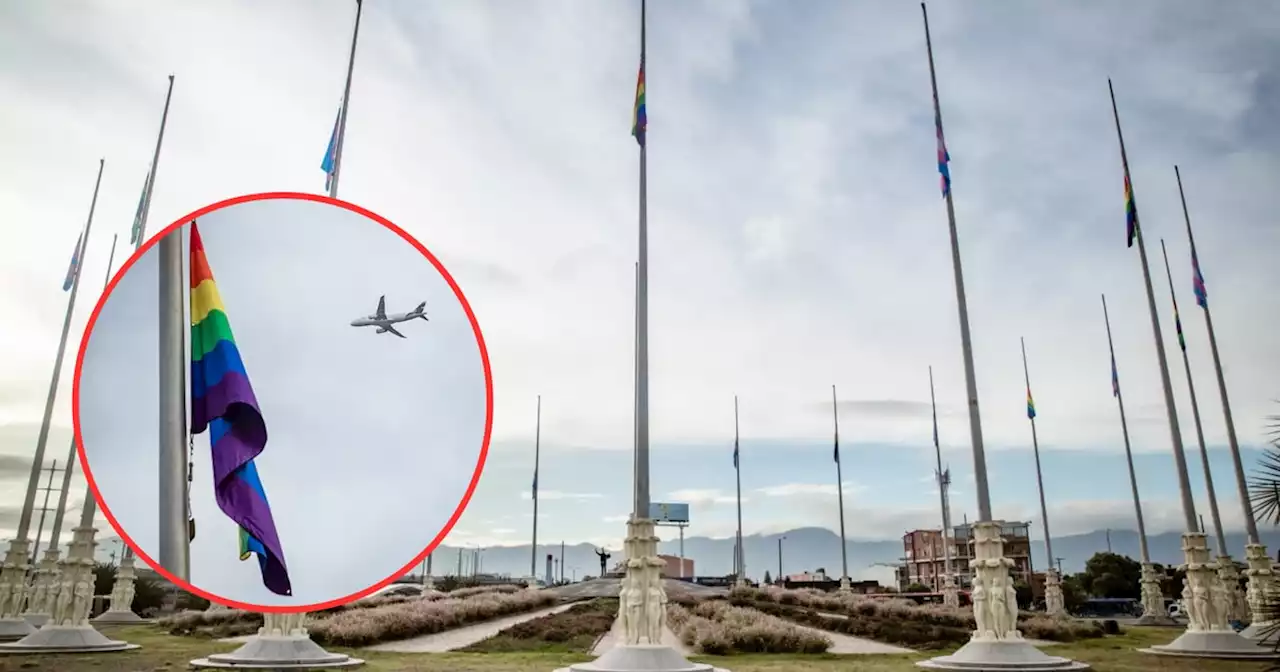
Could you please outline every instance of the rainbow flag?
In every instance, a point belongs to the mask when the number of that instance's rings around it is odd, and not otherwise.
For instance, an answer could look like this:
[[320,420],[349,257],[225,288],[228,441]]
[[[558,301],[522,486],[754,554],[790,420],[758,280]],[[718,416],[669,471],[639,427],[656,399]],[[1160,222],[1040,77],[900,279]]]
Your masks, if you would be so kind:
[[1111,366],[1111,375],[1113,387],[1113,397],[1118,397],[1120,394],[1120,389],[1118,377],[1118,371],[1114,357],[1112,357]]
[[191,431],[193,435],[209,430],[216,499],[221,510],[240,526],[240,560],[246,560],[252,554],[257,554],[264,586],[277,595],[291,595],[291,585],[280,543],[267,498],[253,461],[263,450],[267,441],[267,430],[232,332],[210,268],[196,223],[192,220],[190,233],[191,389]]
[[1182,351],[1185,352],[1186,348],[1185,340],[1179,313],[1175,304],[1174,310],[1175,324],[1176,332],[1179,344]]
[[1127,229],[1127,247],[1132,247],[1138,234],[1138,216],[1134,197],[1129,176],[1127,173],[1124,177],[1124,186],[1125,206]]
[[1192,253],[1193,279],[1193,289],[1196,299],[1197,304],[1201,307],[1207,309],[1207,292],[1195,249],[1193,246]]
[[943,133],[940,115],[937,115],[935,120],[937,141],[937,149],[938,169],[940,174],[941,190],[944,198],[950,193],[951,179],[949,172],[949,163],[950,159]]
[[1027,392],[1027,417],[1030,419],[1034,419],[1036,417],[1036,413],[1035,406],[1029,386]]
[[339,126],[341,118],[341,109],[339,109],[326,152],[322,161],[321,168],[325,171],[326,177],[325,190],[330,188],[335,169],[335,164],[337,148]]
[[643,58],[639,70],[633,113],[633,126],[631,134],[635,137],[640,146],[644,148],[647,129],[647,116],[645,100],[645,68]]
[[84,240],[84,235],[82,231],[78,239],[64,280],[63,291],[69,291],[72,287],[78,274],[81,253]]

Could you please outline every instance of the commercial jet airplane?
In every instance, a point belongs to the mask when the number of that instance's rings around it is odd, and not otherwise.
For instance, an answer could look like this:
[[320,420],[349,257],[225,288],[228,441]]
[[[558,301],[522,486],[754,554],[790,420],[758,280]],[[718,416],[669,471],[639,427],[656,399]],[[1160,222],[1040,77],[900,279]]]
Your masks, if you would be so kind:
[[425,301],[421,303],[411,312],[387,315],[385,311],[385,295],[380,297],[375,314],[353,320],[350,324],[355,327],[372,326],[378,327],[375,333],[384,333],[389,332],[402,338],[406,338],[403,334],[396,330],[393,325],[397,323],[404,322],[417,318],[428,320],[425,314]]

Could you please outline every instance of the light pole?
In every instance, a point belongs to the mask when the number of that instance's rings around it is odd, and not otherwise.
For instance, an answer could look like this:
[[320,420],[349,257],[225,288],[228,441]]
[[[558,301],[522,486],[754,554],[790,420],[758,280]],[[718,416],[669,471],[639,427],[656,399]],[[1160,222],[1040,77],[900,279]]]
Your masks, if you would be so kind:
[[777,582],[781,585],[783,581],[783,541],[787,538],[785,535],[779,537],[777,542],[778,546],[777,552],[778,554],[778,573]]

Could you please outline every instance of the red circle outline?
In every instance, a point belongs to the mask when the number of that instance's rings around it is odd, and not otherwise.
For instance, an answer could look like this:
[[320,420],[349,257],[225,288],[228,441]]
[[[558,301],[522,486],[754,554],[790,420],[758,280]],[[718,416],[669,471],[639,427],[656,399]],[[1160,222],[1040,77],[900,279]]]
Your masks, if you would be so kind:
[[[264,192],[225,199],[195,211],[177,220],[143,243],[116,272],[97,302],[87,323],[79,346],[73,381],[73,424],[78,456],[90,491],[108,522],[126,545],[151,568],[179,588],[214,602],[237,609],[262,613],[306,613],[335,608],[367,596],[407,574],[437,548],[454,527],[469,504],[484,470],[490,443],[493,420],[493,383],[489,357],[481,329],[471,306],[454,278],[436,256],[410,234],[384,217],[355,204],[321,195],[298,192]],[[132,265],[160,240],[188,222],[229,206],[261,200],[287,200],[311,201],[340,207],[375,221],[400,236],[426,258],[447,282],[463,308],[476,338],[484,374],[486,409],[484,435],[477,464],[464,496],[444,527],[422,552],[396,572],[365,589],[327,602],[301,606],[278,605],[257,605],[229,600],[202,590],[172,574],[139,548],[111,513],[93,477],[85,452],[80,423],[80,385],[85,353],[94,326],[107,299]]]

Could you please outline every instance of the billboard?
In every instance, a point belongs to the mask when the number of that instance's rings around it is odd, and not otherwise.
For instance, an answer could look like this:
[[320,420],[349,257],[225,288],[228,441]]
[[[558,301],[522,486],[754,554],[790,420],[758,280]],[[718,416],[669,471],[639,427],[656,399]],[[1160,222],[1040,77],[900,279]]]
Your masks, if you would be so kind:
[[650,519],[660,524],[665,523],[684,524],[689,522],[689,508],[688,504],[682,503],[665,503],[651,502],[650,505],[649,515]]

